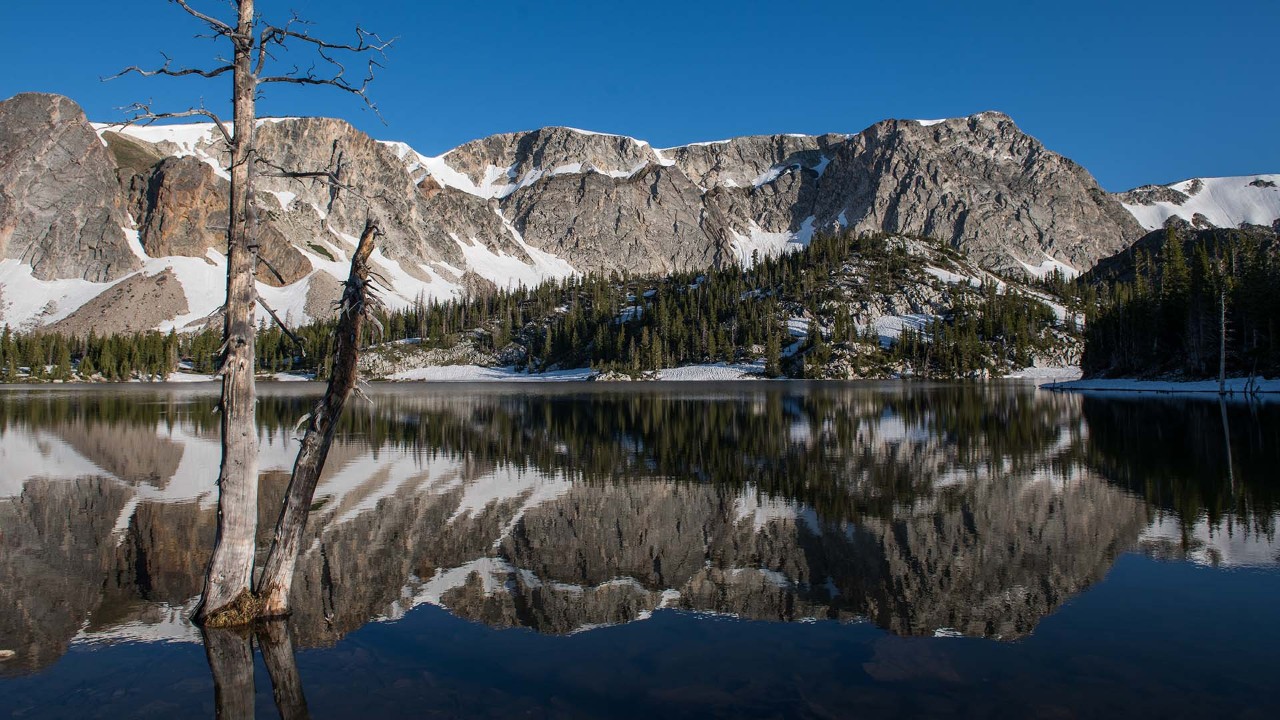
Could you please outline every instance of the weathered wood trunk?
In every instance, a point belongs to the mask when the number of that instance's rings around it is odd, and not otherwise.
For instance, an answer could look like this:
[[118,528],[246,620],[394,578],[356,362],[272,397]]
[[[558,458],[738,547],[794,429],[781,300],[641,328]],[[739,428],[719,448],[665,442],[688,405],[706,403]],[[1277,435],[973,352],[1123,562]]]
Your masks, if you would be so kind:
[[206,629],[202,633],[207,657],[214,683],[216,717],[222,720],[240,720],[254,717],[254,674],[253,653],[249,631],[241,629]]
[[1226,338],[1227,333],[1226,314],[1226,303],[1227,299],[1226,286],[1226,275],[1224,271],[1220,293],[1220,299],[1219,356],[1219,395],[1226,395],[1225,382]]
[[305,720],[310,717],[305,698],[288,627],[285,621],[275,620],[258,624],[255,629],[256,635],[272,685],[274,700],[282,720]]
[[222,367],[223,381],[221,403],[222,456],[218,482],[219,496],[216,544],[208,567],[202,601],[195,619],[214,626],[246,623],[251,612],[236,609],[250,601],[254,566],[258,489],[258,442],[256,424],[256,393],[254,373],[256,288],[254,282],[257,251],[252,205],[252,187],[256,114],[255,106],[256,82],[252,69],[254,0],[240,0],[234,59],[234,123],[231,162],[230,222],[228,233],[228,268]]
[[332,372],[326,393],[313,410],[293,470],[284,505],[278,520],[273,541],[259,585],[260,616],[277,617],[287,615],[294,571],[315,489],[326,460],[343,407],[357,381],[358,344],[363,324],[368,290],[369,258],[374,248],[375,224],[370,220],[366,225],[355,253],[339,310]]

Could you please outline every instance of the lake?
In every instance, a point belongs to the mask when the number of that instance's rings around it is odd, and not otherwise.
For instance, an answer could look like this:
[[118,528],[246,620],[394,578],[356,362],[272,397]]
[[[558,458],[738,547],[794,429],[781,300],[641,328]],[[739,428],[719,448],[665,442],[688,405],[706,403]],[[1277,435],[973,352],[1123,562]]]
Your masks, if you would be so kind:
[[[1023,384],[773,383],[378,385],[351,402],[316,496],[294,586],[294,616],[251,632],[203,631],[187,622],[215,534],[217,446],[216,386],[146,385],[0,390],[0,652],[0,713],[22,718],[97,717],[521,717],[1276,717],[1280,699],[1273,686],[1280,643],[1280,405],[1163,397],[1093,397],[1049,393]],[[267,544],[296,450],[296,425],[323,388],[310,384],[262,385],[260,544]]]

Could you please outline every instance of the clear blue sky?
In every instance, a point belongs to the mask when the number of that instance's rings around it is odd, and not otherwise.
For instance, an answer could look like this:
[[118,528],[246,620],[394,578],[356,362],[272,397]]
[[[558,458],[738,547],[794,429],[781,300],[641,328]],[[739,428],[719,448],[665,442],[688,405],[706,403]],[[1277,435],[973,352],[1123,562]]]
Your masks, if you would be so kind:
[[[664,146],[748,134],[782,132],[855,132],[883,118],[939,118],[995,109],[1009,113],[1023,129],[1088,168],[1111,190],[1190,177],[1280,172],[1280,79],[1275,46],[1280,33],[1280,4],[1277,0],[1072,2],[866,2],[827,0],[667,0],[379,2],[259,0],[259,11],[280,17],[294,7],[316,22],[314,34],[342,35],[357,23],[399,38],[373,91],[387,122],[385,127],[352,97],[325,90],[277,90],[262,103],[263,114],[342,116],[378,138],[405,140],[429,155],[486,134],[557,124],[630,135]],[[127,64],[159,63],[161,49],[181,59],[212,58],[221,47],[192,37],[200,28],[166,0],[12,2],[0,6],[0,26],[6,30],[0,49],[0,98],[28,90],[64,93],[81,103],[95,121],[119,118],[118,108],[140,98],[177,109],[202,96],[211,107],[225,106],[229,82],[180,79],[98,81]],[[191,0],[198,8],[226,13],[227,0]]]

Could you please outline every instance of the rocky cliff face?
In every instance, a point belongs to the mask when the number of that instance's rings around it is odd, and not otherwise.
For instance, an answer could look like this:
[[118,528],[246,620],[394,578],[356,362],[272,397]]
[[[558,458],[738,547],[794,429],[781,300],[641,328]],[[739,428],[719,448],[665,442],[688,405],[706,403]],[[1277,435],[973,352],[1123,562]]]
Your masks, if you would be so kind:
[[131,225],[116,178],[114,161],[77,105],[61,96],[27,93],[0,102],[0,258],[14,259],[31,266],[33,275],[40,280],[71,278],[98,282],[116,280],[141,265],[128,246],[123,228]]
[[[989,270],[1042,274],[1056,267],[1085,269],[1141,236],[1139,224],[1078,165],[1050,151],[999,112],[935,122],[885,121],[854,135],[748,137],[662,150],[631,138],[557,127],[483,138],[436,157],[425,157],[402,143],[379,143],[342,121],[316,118],[261,121],[257,203],[264,263],[259,281],[291,290],[271,300],[298,321],[310,317],[303,302],[315,284],[345,277],[345,261],[367,217],[375,217],[386,231],[374,262],[390,287],[383,300],[400,307],[423,297],[448,297],[479,286],[537,282],[583,272],[665,273],[724,265],[803,246],[818,232],[842,230],[929,235],[946,241]],[[217,286],[225,218],[227,148],[210,125],[100,129],[105,149],[70,101],[52,96],[20,96],[5,103],[0,125],[8,144],[0,196],[0,236],[6,256],[30,265],[34,293],[61,291],[38,282],[62,277],[111,282],[143,265],[146,279],[170,268],[189,292],[186,311],[171,307],[169,317],[203,317],[206,308],[191,297],[199,288]],[[8,312],[3,320],[17,326],[57,322],[94,294],[88,290],[61,299],[58,313]],[[132,255],[121,227],[135,228],[149,261]],[[205,258],[204,266],[171,262],[171,258]]]
[[[928,125],[915,121],[886,121],[854,137],[832,163],[832,183],[852,190],[843,200],[853,227],[920,234],[947,240],[987,267],[1010,270],[1025,266],[1040,267],[1045,260],[1058,260],[1083,270],[1141,236],[1141,228],[1119,203],[1106,194],[1087,171],[1022,132],[1007,115],[987,112]],[[834,208],[819,206],[819,215],[829,215]]]

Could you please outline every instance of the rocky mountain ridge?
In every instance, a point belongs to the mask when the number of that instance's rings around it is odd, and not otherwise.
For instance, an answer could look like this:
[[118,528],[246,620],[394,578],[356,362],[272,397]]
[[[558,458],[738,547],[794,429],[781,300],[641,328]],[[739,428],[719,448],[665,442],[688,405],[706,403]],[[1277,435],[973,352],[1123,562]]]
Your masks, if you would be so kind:
[[[394,308],[486,287],[536,283],[577,273],[614,271],[654,274],[721,266],[805,246],[817,231],[896,232],[940,238],[991,271],[1038,274],[1082,270],[1138,239],[1143,227],[1082,168],[1021,131],[1006,114],[988,112],[940,121],[886,120],[856,134],[754,136],[661,149],[637,139],[558,127],[481,138],[431,158],[402,143],[376,141],[340,120],[317,118],[260,120],[257,195],[264,263],[258,274],[263,301],[296,324],[325,315],[346,272],[346,261],[367,215],[377,218],[387,232],[373,261],[387,288],[382,300]],[[225,145],[212,124],[129,127],[89,124],[73,101],[53,95],[23,94],[0,103],[0,320],[16,328],[54,326],[67,332],[190,329],[205,325],[218,310],[225,266],[222,252],[227,184]],[[330,181],[284,177],[298,171],[328,173]]]

